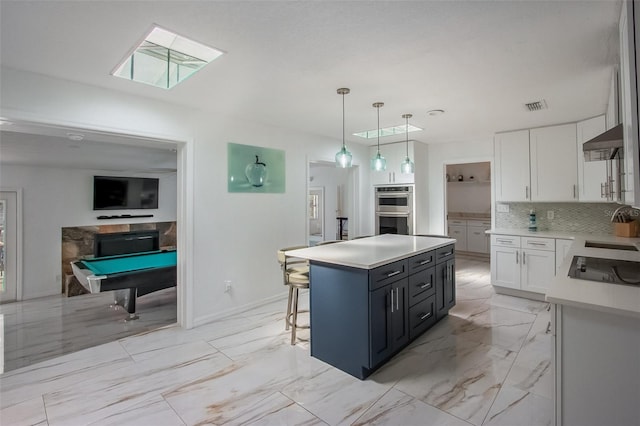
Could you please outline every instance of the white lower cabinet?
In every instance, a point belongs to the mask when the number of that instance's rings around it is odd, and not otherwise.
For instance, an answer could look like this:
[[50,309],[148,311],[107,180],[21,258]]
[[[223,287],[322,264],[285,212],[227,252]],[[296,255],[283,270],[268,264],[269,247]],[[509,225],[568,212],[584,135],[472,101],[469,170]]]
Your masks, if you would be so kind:
[[525,237],[506,235],[491,235],[491,282],[495,286],[537,293],[545,293],[551,281],[555,275],[555,239],[551,238]]
[[448,225],[449,231],[448,233],[449,237],[456,239],[455,248],[456,251],[467,251],[467,244],[466,225]]
[[640,357],[640,329],[637,318],[568,305],[552,304],[551,327],[552,332],[555,410],[554,418],[556,426],[640,425],[640,369],[637,364]]
[[490,249],[489,235],[484,232],[491,228],[491,221],[483,220],[470,220],[450,219],[448,222],[448,235],[457,240],[455,247],[456,251],[471,252],[485,254],[489,254]]

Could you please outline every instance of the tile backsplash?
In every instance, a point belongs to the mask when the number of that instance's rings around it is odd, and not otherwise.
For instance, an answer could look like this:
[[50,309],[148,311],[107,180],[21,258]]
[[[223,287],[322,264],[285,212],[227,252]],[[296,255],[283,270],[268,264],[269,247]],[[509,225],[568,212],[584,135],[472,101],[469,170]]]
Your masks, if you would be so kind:
[[[536,213],[537,226],[539,231],[556,231],[595,234],[614,234],[614,224],[610,221],[613,211],[620,205],[613,203],[496,203],[496,205],[505,204],[509,206],[509,213],[499,212],[497,206],[495,213],[495,223],[497,228],[528,228],[529,212],[532,208]],[[553,211],[554,219],[548,219],[547,212]]]

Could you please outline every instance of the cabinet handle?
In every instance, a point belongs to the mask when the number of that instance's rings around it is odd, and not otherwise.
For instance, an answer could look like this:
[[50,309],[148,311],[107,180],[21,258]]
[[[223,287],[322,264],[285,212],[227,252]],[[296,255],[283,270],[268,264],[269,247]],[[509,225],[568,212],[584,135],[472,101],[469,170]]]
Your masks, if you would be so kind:
[[574,184],[573,187],[573,198],[576,199],[577,197],[577,185]]
[[387,274],[387,278],[392,277],[401,273],[403,271],[399,270],[398,271],[394,271]]
[[513,241],[511,240],[500,239],[496,239],[497,242],[512,244],[513,244]]
[[534,242],[528,242],[528,244],[538,246],[544,246],[548,245],[546,243]]
[[527,199],[528,201],[529,197],[529,186],[525,186],[525,199]]
[[430,259],[426,260],[424,260],[419,262],[418,261],[419,265],[424,265],[430,263],[431,263],[432,260]]
[[516,264],[520,263],[519,262],[519,251],[517,251],[515,252],[516,256]]
[[549,334],[551,331],[551,321],[549,321],[546,329],[545,334]]
[[420,289],[424,289],[430,287],[431,287],[432,283],[430,282],[428,283],[420,284],[416,285],[420,287]]
[[522,264],[524,265],[526,264],[525,259],[525,253],[523,250],[522,255]]
[[605,198],[608,199],[608,198],[605,193],[605,184],[603,181],[601,184],[601,198]]
[[430,312],[426,314],[422,314],[418,315],[420,316],[420,320],[424,320],[432,316],[432,312]]
[[391,290],[391,313],[395,312],[394,311],[394,292],[392,288]]
[[396,290],[396,310],[399,311],[399,287],[397,287]]
[[440,258],[442,258],[453,254],[453,252],[451,251],[446,253],[441,253],[440,256]]

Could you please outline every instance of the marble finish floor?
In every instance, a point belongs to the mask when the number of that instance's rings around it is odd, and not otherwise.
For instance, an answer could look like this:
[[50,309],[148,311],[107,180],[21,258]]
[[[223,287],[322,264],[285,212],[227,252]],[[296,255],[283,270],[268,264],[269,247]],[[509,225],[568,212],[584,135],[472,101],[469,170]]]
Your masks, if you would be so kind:
[[7,372],[59,356],[99,345],[175,323],[177,319],[176,287],[151,293],[137,299],[137,312],[140,318],[133,321],[123,321],[129,314],[121,307],[111,307],[114,298],[111,292],[82,295],[68,298],[62,295],[35,299],[14,303],[0,304],[0,362],[0,372]]
[[289,345],[289,333],[284,330],[285,300],[189,330],[169,326],[63,356],[3,374],[0,378],[0,424],[7,425],[242,425],[248,424],[281,425],[546,425],[551,423],[553,409],[550,364],[551,336],[545,332],[549,316],[545,303],[494,294],[490,283],[488,262],[471,259],[457,258],[457,305],[448,316],[420,337],[367,379],[362,381],[309,356],[308,342]]

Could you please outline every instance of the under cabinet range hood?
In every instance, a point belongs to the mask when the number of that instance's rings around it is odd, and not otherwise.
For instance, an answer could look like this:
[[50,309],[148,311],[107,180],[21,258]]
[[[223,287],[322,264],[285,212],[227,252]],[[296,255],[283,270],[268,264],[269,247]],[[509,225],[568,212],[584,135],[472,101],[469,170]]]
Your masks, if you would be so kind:
[[588,141],[583,144],[583,149],[585,161],[596,161],[609,160],[623,157],[623,124],[619,124],[614,127]]

